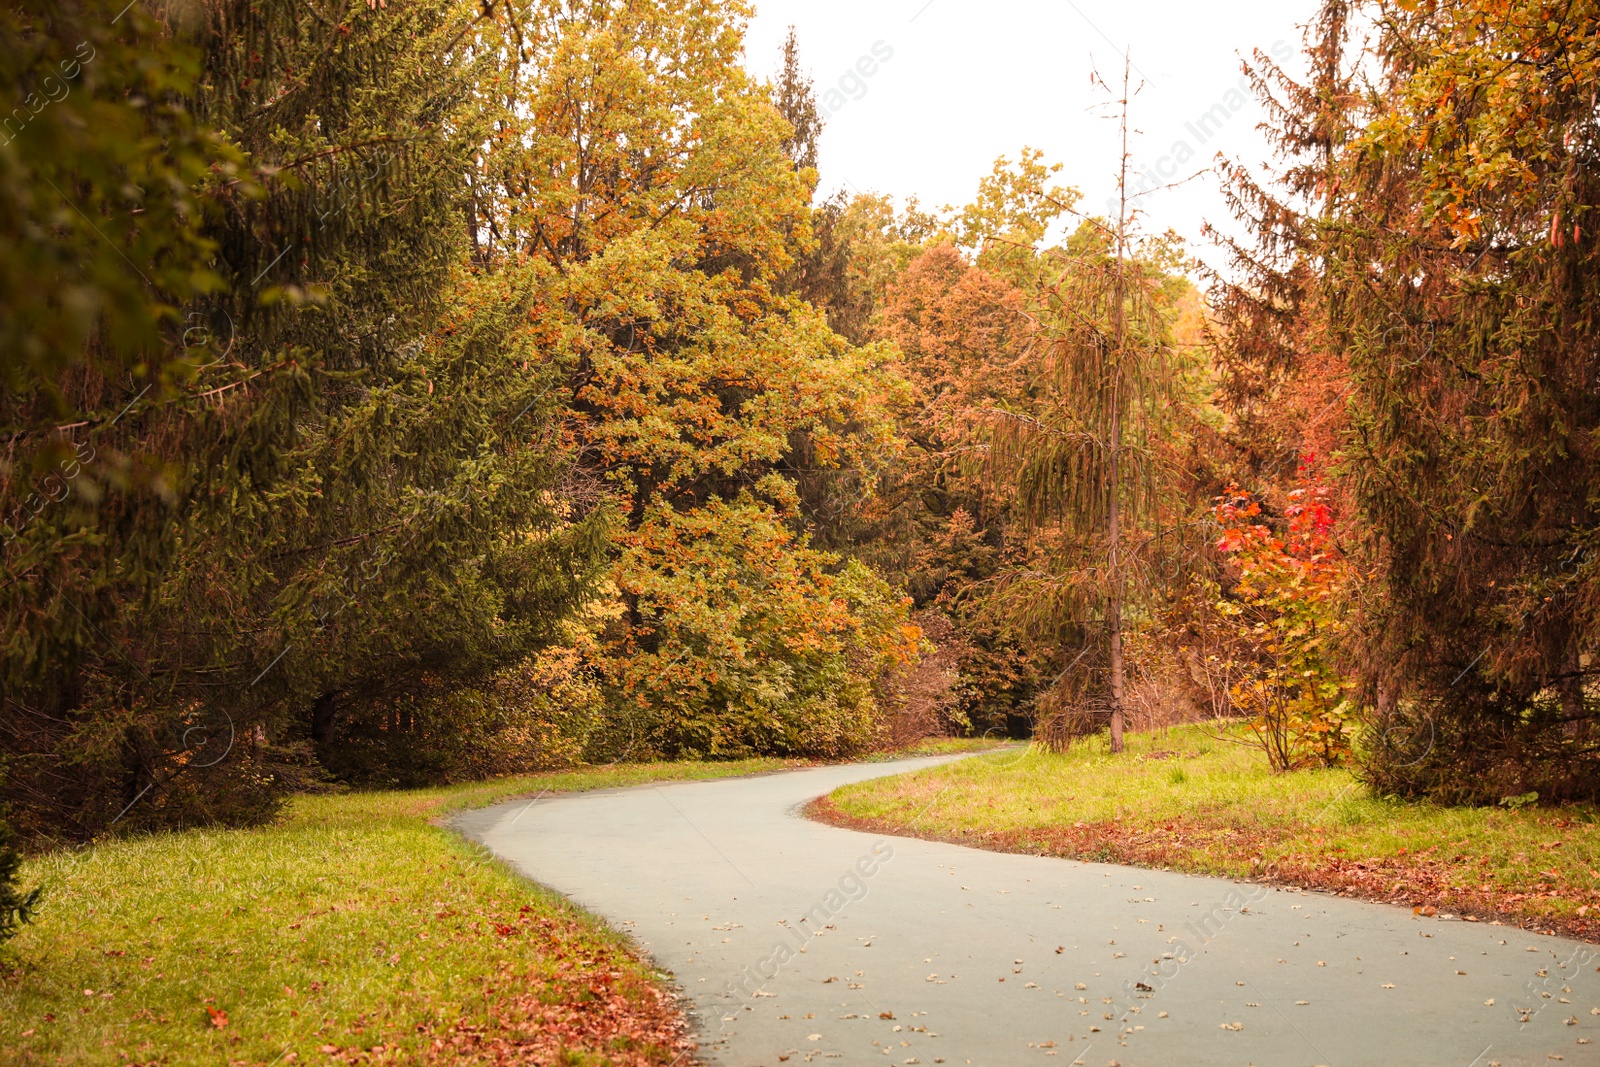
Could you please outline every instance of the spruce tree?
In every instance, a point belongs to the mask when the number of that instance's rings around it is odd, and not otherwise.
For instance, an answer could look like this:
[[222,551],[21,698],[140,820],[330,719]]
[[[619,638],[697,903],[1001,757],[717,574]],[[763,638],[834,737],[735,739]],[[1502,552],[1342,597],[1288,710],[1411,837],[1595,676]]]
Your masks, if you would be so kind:
[[[1327,0],[1308,38],[1311,78],[1300,84],[1257,56],[1258,83],[1275,109],[1286,164],[1282,189],[1254,185],[1235,171],[1237,203],[1257,229],[1260,247],[1237,249],[1246,277],[1224,304],[1239,366],[1258,381],[1304,373],[1318,355],[1349,368],[1338,401],[1347,420],[1336,469],[1355,509],[1368,586],[1355,654],[1374,714],[1367,768],[1379,789],[1479,803],[1535,792],[1546,799],[1596,796],[1600,755],[1593,735],[1597,512],[1594,330],[1600,250],[1591,216],[1600,182],[1595,152],[1593,85],[1600,63],[1595,6],[1463,3],[1408,8]],[[1352,29],[1370,18],[1376,38],[1358,50]]]
[[[560,622],[583,597],[604,551],[605,510],[558,489],[570,477],[549,394],[555,366],[527,321],[538,294],[521,281],[477,278],[468,265],[467,164],[478,132],[471,86],[482,70],[461,46],[487,11],[448,3],[356,6],[337,24],[296,3],[210,0],[188,21],[133,20],[130,41],[185,75],[161,88],[166,109],[208,135],[197,143],[235,170],[200,168],[178,184],[196,201],[186,213],[127,212],[126,232],[154,250],[185,240],[204,260],[181,275],[192,287],[167,292],[151,274],[127,298],[173,329],[148,341],[142,363],[115,356],[135,335],[115,316],[75,356],[88,370],[38,374],[36,395],[84,412],[103,460],[81,474],[100,489],[36,521],[56,542],[6,559],[28,582],[7,582],[7,676],[21,679],[0,715],[0,745],[18,758],[6,786],[28,830],[87,836],[105,828],[264,818],[315,754],[353,777],[369,771],[344,740],[386,716],[403,748],[432,744],[411,713],[396,720],[395,701],[468,689],[555,639]],[[63,187],[115,188],[132,163],[108,149],[109,163],[87,154]],[[105,129],[122,129],[142,113],[127,84],[104,84]],[[147,252],[169,270],[174,256]]]

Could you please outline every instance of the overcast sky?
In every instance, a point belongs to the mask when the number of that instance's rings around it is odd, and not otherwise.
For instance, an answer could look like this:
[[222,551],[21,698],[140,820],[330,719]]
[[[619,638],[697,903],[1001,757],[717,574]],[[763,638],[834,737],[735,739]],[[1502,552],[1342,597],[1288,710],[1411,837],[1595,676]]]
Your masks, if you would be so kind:
[[[1014,158],[1024,144],[1065,165],[1061,183],[1079,187],[1092,210],[1101,210],[1114,189],[1116,125],[1091,106],[1105,97],[1091,86],[1090,70],[1097,65],[1108,78],[1118,75],[1124,47],[1147,84],[1135,101],[1133,158],[1153,175],[1184,177],[1207,165],[1219,150],[1253,166],[1267,158],[1258,104],[1238,92],[1240,56],[1257,48],[1290,56],[1289,69],[1299,70],[1300,25],[1314,12],[1314,0],[1262,0],[1114,2],[1110,0],[867,0],[759,0],[747,45],[751,70],[767,77],[776,70],[782,37],[792,23],[827,117],[820,158],[823,187],[918,196],[926,207],[966,203],[999,154]],[[1200,223],[1229,221],[1214,180],[1210,176],[1143,198],[1151,227],[1176,229],[1204,256]]]

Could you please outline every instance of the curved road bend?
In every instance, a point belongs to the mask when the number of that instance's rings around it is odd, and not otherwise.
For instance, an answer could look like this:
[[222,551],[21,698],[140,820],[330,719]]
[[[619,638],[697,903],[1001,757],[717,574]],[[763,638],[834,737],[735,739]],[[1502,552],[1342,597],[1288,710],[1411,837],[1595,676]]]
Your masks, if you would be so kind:
[[1474,1067],[1600,1063],[1600,949],[1504,927],[1415,917],[1404,909],[1181,874],[984,851],[901,838],[881,838],[804,821],[801,805],[843,784],[934,766],[949,757],[812,769],[752,778],[664,785],[509,803],[462,817],[456,825],[526,873],[625,930],[680,982],[694,1006],[705,1060],[729,1067],[817,1064],[1078,1065],[1085,1067],[1245,1067]]

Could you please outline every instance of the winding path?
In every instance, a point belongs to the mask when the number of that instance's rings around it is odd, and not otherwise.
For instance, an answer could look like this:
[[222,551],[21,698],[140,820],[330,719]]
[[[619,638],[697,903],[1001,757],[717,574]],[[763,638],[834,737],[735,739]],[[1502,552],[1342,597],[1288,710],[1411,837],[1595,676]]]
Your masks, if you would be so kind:
[[803,803],[843,784],[937,765],[938,758],[814,769],[751,778],[664,785],[515,802],[463,816],[456,824],[524,872],[622,928],[677,979],[694,1005],[705,1060],[729,1067],[776,1067],[779,1063],[1009,1065],[1312,1067],[1475,1067],[1600,1062],[1600,949],[1504,927],[1419,917],[1393,907],[1174,873],[988,852],[902,838],[879,838],[802,820]]

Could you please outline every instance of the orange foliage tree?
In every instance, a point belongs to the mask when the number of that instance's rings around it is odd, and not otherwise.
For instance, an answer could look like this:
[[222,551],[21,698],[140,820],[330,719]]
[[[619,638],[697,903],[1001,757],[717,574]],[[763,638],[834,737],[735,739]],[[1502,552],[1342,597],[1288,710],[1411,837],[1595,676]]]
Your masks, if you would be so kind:
[[603,631],[598,667],[615,708],[651,714],[636,752],[723,754],[751,750],[843,754],[870,741],[881,656],[861,650],[903,643],[905,606],[859,568],[810,547],[799,483],[807,472],[869,468],[901,448],[890,408],[897,391],[885,345],[852,346],[830,328],[825,313],[785,289],[799,250],[810,238],[815,172],[791,158],[795,128],[743,66],[744,4],[704,0],[573,8],[559,0],[543,0],[483,25],[481,47],[504,60],[485,82],[485,145],[475,177],[474,255],[486,268],[531,278],[542,295],[528,328],[562,365],[569,440],[580,457],[574,478],[598,486],[624,516],[610,574],[622,611]]

